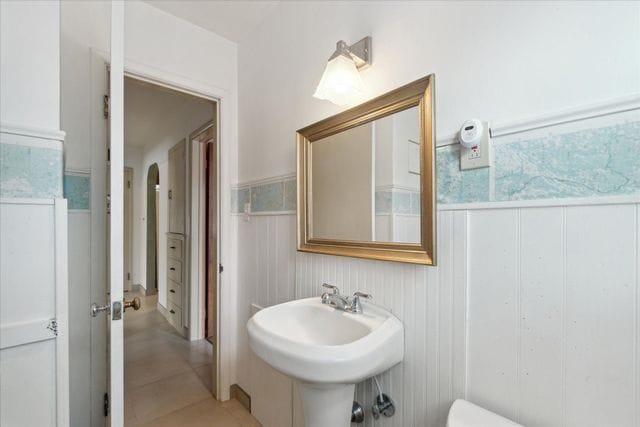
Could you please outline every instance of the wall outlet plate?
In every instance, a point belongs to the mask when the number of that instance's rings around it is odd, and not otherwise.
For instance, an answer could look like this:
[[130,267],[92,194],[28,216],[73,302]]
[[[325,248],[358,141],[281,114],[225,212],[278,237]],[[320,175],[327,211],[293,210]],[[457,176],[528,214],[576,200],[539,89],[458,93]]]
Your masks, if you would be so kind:
[[480,142],[475,146],[470,148],[466,148],[460,145],[460,170],[466,170],[488,167],[492,166],[492,147],[490,135],[490,128],[488,122],[483,122],[484,128]]

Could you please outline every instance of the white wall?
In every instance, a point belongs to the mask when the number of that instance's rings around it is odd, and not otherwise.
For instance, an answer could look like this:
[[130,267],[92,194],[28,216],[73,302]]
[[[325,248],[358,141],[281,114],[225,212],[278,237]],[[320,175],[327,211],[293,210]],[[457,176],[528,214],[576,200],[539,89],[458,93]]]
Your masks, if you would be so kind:
[[[637,268],[637,205],[602,206],[439,212],[438,263],[437,268],[295,253],[295,219],[291,216],[253,216],[248,223],[238,216],[240,254],[238,351],[239,359],[238,383],[252,395],[253,412],[266,427],[292,423],[287,408],[296,412],[288,379],[264,368],[248,349],[244,328],[251,302],[264,306],[319,293],[322,281],[336,282],[345,293],[366,290],[401,317],[407,329],[406,362],[383,375],[383,384],[399,405],[395,417],[375,423],[368,414],[365,425],[441,426],[453,398],[463,396],[529,425],[636,425],[633,412],[638,410],[637,356],[629,346],[639,345],[634,320],[638,313],[633,273]],[[436,130],[439,135],[451,134],[467,117],[506,122],[640,92],[639,5],[631,3],[460,3],[390,2],[307,3],[283,2],[239,48],[240,116],[240,183],[281,175],[295,171],[295,130],[339,111],[338,107],[311,97],[336,40],[351,42],[372,35],[374,64],[362,74],[370,98],[430,73],[436,73]],[[374,399],[371,384],[360,384],[357,398],[368,407]],[[607,255],[594,252],[599,245],[607,249]],[[590,236],[586,229],[607,230]]]
[[59,130],[60,120],[59,102],[60,98],[60,56],[59,23],[60,5],[58,1],[39,1],[35,2],[3,2],[0,7],[0,85],[2,92],[0,99],[1,122],[51,130]]
[[455,132],[464,120],[473,117],[497,121],[533,117],[552,111],[622,96],[640,91],[640,50],[636,48],[640,30],[637,24],[638,5],[633,3],[582,3],[556,2],[552,5],[535,2],[502,3],[498,2],[362,2],[335,3],[283,2],[239,48],[240,114],[243,124],[240,128],[240,183],[294,171],[295,161],[294,138],[295,130],[340,111],[339,107],[311,97],[338,39],[354,42],[367,35],[373,36],[373,66],[361,73],[370,98],[430,73],[436,73],[436,129],[439,136]]
[[138,206],[138,214],[134,218],[133,228],[134,242],[139,242],[133,253],[133,262],[134,268],[133,283],[140,284],[146,289],[146,228],[147,176],[149,168],[152,164],[157,163],[159,170],[160,191],[159,204],[159,212],[158,261],[158,293],[159,303],[166,307],[167,303],[166,273],[166,254],[168,223],[168,150],[180,141],[168,138],[161,141],[153,142],[140,149],[133,148],[133,152],[139,151],[139,160],[135,166],[134,175],[137,179],[135,183],[134,198],[134,206]]
[[[68,290],[66,240],[67,213],[66,202],[60,199],[62,163],[58,161],[45,162],[37,173],[48,182],[38,184],[29,165],[36,162],[40,155],[46,152],[61,156],[64,134],[60,130],[60,55],[59,28],[60,5],[58,1],[43,2],[0,2],[0,144],[7,149],[25,148],[26,155],[0,155],[3,172],[10,165],[23,167],[25,175],[7,185],[3,181],[0,208],[0,424],[4,426],[19,425],[58,426],[69,424],[68,323],[65,302]],[[57,320],[58,332],[53,332],[52,320]],[[20,190],[20,196],[13,195],[10,190]],[[1,180],[12,180],[3,174]]]
[[[217,35],[163,12],[143,2],[127,2],[125,6],[125,69],[171,84],[184,86],[194,91],[209,93],[221,98],[223,176],[235,182],[237,175],[237,123],[237,68],[236,45]],[[62,128],[68,132],[69,139],[65,152],[67,168],[87,170],[91,167],[92,149],[90,142],[92,137],[92,121],[103,106],[90,96],[92,88],[92,63],[90,49],[108,56],[109,42],[110,3],[97,1],[63,1],[61,5],[61,91]],[[228,237],[221,253],[222,260],[228,267],[222,285],[227,292],[222,296],[236,302],[232,292],[235,269],[235,243]],[[71,295],[70,310],[77,310],[86,331],[91,327],[87,307],[91,305],[90,293]],[[72,415],[72,425],[85,426],[86,412],[90,410],[89,405],[78,405]],[[221,333],[221,338],[230,351],[236,348],[227,342],[235,337],[235,331],[232,327]],[[92,400],[93,423],[100,422],[100,402],[95,396]],[[222,188],[222,212],[229,212],[229,189]],[[70,266],[90,264],[90,254],[85,253],[82,257],[73,261]],[[91,239],[90,229],[86,227],[73,238]],[[87,396],[90,391],[77,386],[74,396]],[[85,340],[85,333],[78,331],[71,341]],[[221,377],[223,384],[233,380],[233,373]],[[230,365],[234,359],[226,354],[221,363]],[[78,357],[89,358],[88,347]],[[227,227],[229,235],[223,234],[223,238],[235,233],[232,227]],[[223,216],[222,220],[225,226],[229,216]]]
[[141,284],[140,280],[141,274],[140,269],[141,267],[139,259],[141,252],[146,246],[146,241],[141,240],[141,232],[138,228],[138,223],[141,219],[146,217],[146,200],[142,201],[141,196],[142,184],[146,190],[146,181],[147,175],[142,168],[142,151],[140,147],[128,146],[125,143],[124,154],[124,166],[133,169],[132,190],[132,228],[131,251],[131,281],[131,285]]

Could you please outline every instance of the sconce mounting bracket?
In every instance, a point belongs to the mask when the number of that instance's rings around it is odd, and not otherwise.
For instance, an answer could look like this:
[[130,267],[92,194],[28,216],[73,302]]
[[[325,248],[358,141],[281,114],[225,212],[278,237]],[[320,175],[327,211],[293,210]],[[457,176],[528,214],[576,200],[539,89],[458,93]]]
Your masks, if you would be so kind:
[[372,61],[372,38],[369,36],[367,36],[355,43],[348,47],[348,51],[350,55],[354,61],[358,70],[365,69],[371,65]]

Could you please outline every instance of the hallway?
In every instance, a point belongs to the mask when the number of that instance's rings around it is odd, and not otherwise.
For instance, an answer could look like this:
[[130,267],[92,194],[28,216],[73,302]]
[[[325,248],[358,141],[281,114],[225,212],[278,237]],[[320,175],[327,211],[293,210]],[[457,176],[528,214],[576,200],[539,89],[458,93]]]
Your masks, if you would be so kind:
[[139,296],[142,301],[142,308],[138,311],[128,310],[125,314],[124,336],[125,408],[125,421],[127,427],[151,426],[182,427],[251,427],[260,425],[242,405],[235,398],[225,402],[218,402],[211,394],[212,375],[211,371],[212,345],[205,340],[189,342],[181,337],[157,309],[157,295],[147,296],[128,292],[127,299]]

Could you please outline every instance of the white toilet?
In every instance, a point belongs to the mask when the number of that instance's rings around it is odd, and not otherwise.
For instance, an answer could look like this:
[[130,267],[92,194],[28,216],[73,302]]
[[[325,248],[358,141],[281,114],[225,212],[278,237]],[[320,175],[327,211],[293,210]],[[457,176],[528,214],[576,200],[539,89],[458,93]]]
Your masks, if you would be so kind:
[[467,401],[462,399],[457,399],[452,405],[448,415],[446,427],[523,427],[522,425],[494,413]]

